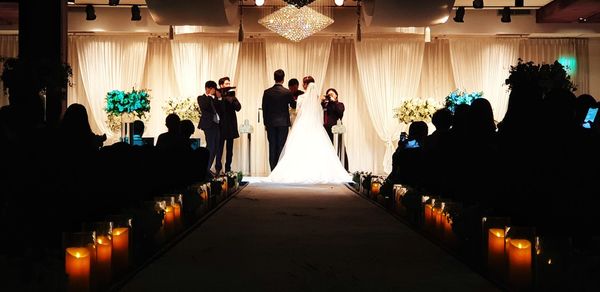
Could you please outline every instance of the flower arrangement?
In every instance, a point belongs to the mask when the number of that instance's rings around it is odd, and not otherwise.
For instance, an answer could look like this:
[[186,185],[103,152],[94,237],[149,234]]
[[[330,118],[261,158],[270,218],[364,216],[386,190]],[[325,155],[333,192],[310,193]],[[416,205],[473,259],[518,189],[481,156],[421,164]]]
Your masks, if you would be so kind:
[[510,90],[516,87],[523,86],[529,86],[533,85],[538,86],[546,93],[553,89],[566,89],[570,91],[575,91],[577,90],[576,86],[572,83],[571,78],[565,69],[566,67],[557,61],[552,64],[536,64],[532,61],[526,62],[519,58],[517,66],[511,66],[510,74],[505,83],[508,85]]
[[173,98],[169,99],[163,109],[167,115],[174,113],[178,115],[181,120],[190,120],[196,124],[199,122],[201,114],[198,103],[194,100],[189,97],[183,99],[177,98]]
[[483,92],[476,92],[468,93],[457,89],[449,94],[445,99],[445,107],[449,109],[453,113],[455,110],[456,106],[463,104],[469,105],[476,99],[483,97]]
[[439,107],[438,104],[431,100],[413,99],[404,101],[400,107],[394,109],[394,118],[398,119],[402,123],[409,124],[416,121],[423,121],[427,122],[431,121],[431,117]]
[[119,130],[123,115],[127,115],[139,118],[139,119],[146,120],[147,116],[146,115],[150,110],[150,96],[147,89],[137,90],[134,87],[131,92],[126,92],[119,90],[113,90],[107,93],[106,98],[106,104],[105,111],[107,114],[107,119],[108,127],[113,131]]

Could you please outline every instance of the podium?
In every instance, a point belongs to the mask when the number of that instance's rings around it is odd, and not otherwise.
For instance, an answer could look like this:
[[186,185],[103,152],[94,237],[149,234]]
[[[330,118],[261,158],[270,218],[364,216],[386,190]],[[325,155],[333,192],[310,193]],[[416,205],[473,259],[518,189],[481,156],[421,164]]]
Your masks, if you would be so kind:
[[248,148],[247,146],[248,164],[248,168],[247,175],[250,176],[251,174],[251,136],[254,130],[252,125],[250,125],[249,120],[245,119],[243,123],[239,127],[239,131],[242,135],[246,134],[248,143],[247,142]]
[[345,159],[346,155],[345,152],[344,135],[346,131],[346,127],[342,124],[341,120],[338,120],[336,125],[332,127],[332,132],[334,136],[334,141],[333,141],[336,152],[343,166],[347,168],[348,167],[345,163]]

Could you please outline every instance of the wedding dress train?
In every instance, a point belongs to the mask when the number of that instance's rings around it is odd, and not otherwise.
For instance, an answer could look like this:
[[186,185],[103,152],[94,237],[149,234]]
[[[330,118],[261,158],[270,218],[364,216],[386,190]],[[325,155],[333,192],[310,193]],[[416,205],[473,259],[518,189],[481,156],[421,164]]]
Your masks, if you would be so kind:
[[297,108],[298,114],[289,134],[277,165],[266,181],[278,183],[316,184],[341,183],[352,181],[350,175],[343,167],[329,138],[323,125],[323,111],[320,102],[319,95],[316,91],[314,83],[310,83],[305,94],[299,96]]

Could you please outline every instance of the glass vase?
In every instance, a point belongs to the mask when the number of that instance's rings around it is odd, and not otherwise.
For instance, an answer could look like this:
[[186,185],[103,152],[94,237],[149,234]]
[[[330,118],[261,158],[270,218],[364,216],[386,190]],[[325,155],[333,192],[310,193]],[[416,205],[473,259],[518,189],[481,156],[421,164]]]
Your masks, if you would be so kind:
[[513,227],[506,227],[505,238],[505,250],[507,262],[507,282],[510,289],[518,291],[529,291],[533,289],[535,267],[538,243],[538,240],[535,234],[535,229],[532,227]]
[[121,276],[128,270],[130,258],[130,252],[132,235],[131,234],[133,218],[131,216],[121,215],[113,215],[108,218],[113,224],[112,236],[113,252],[112,262],[113,264],[113,275],[117,277]]
[[510,217],[482,217],[482,235],[481,240],[484,253],[483,257],[485,261],[488,273],[491,277],[500,280],[504,280],[506,273],[505,233],[505,229],[510,225]]
[[102,222],[84,223],[82,226],[83,230],[87,232],[94,232],[95,236],[96,257],[92,265],[92,286],[101,289],[101,290],[106,288],[110,285],[112,272],[112,233],[113,223],[109,221]]

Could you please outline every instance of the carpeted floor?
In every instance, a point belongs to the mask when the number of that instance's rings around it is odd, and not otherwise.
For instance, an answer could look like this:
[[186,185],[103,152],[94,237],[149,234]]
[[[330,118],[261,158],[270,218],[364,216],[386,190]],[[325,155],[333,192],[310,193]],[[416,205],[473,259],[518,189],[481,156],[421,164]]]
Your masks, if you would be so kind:
[[197,229],[167,253],[138,274],[124,287],[124,291],[353,291],[497,291],[493,285],[380,209],[354,194],[343,185],[311,186],[274,185],[255,183],[247,187]]

